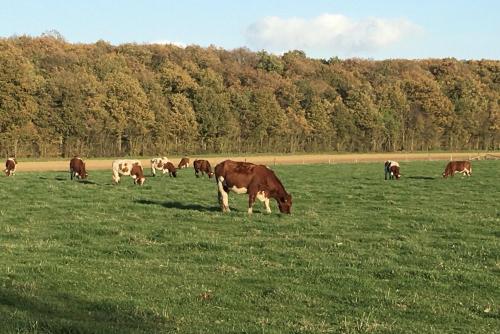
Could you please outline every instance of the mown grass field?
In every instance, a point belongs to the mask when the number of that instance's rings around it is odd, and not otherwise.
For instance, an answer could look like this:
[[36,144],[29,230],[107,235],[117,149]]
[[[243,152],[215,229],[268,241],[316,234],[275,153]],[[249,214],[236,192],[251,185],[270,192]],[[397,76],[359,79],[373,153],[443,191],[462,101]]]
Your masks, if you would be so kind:
[[148,178],[144,187],[135,187],[128,176],[118,186],[111,185],[111,171],[91,172],[88,181],[71,182],[66,172],[19,173],[13,178],[0,177],[0,333],[417,333],[492,333],[500,331],[500,161],[473,162],[473,177],[440,178],[445,161],[401,163],[403,178],[399,181],[383,181],[383,164],[297,165],[273,167],[294,199],[292,216],[280,215],[274,202],[272,215],[265,214],[261,203],[256,203],[252,217],[246,214],[247,195],[230,195],[231,214],[223,214],[218,211],[215,181],[205,178],[195,179],[192,168],[180,171],[177,180],[166,177]]

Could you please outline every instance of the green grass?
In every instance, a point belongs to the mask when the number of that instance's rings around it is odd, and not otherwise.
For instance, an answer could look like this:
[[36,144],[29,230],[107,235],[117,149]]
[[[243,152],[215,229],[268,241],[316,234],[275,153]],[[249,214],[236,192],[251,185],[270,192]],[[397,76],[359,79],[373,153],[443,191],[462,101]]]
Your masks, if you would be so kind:
[[265,214],[262,203],[256,203],[253,216],[246,215],[247,196],[230,194],[231,214],[218,212],[215,181],[205,178],[196,179],[192,169],[181,170],[177,179],[165,177],[148,178],[144,187],[133,186],[131,177],[123,178],[121,185],[111,185],[111,171],[92,172],[88,181],[71,183],[66,172],[20,173],[13,178],[0,177],[0,333],[338,333],[494,333],[500,329],[500,230],[500,161],[474,161],[472,177],[439,178],[446,162],[401,163],[403,178],[399,181],[384,181],[382,164],[302,165],[273,167],[294,199],[292,216],[280,215],[274,202],[272,215]]

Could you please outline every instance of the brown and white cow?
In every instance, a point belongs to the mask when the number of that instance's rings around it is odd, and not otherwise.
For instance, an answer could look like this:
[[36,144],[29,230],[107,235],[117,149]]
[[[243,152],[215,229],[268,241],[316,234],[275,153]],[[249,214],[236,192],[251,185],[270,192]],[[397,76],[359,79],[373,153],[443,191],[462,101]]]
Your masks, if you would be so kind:
[[194,160],[193,165],[195,172],[196,177],[202,176],[206,173],[210,179],[214,174],[212,171],[211,165],[210,165],[209,161],[200,159],[198,160]]
[[449,176],[453,177],[456,172],[463,173],[464,175],[471,176],[472,172],[472,168],[471,163],[470,161],[450,161],[447,165],[442,175],[445,178]]
[[139,160],[124,159],[121,159],[113,161],[112,166],[113,176],[113,180],[115,184],[119,183],[120,179],[120,175],[124,175],[126,176],[130,175],[134,180],[134,184],[143,185],[145,179],[142,166]]
[[5,167],[6,167],[4,171],[6,175],[7,176],[11,176],[15,175],[17,161],[14,157],[10,157],[6,160]]
[[386,160],[384,164],[385,180],[389,179],[393,179],[396,178],[396,180],[399,180],[401,176],[399,163],[395,161],[388,160],[387,162]]
[[180,161],[178,165],[179,170],[180,169],[189,167],[190,159],[186,157],[183,157]]
[[177,170],[175,166],[170,161],[168,162],[163,164],[163,174],[164,174],[168,173],[170,177],[176,177],[177,175]]
[[226,160],[216,165],[215,170],[215,174],[218,187],[218,193],[219,201],[222,211],[226,212],[230,211],[228,203],[228,192],[231,191],[241,194],[247,193],[249,195],[248,212],[251,215],[256,198],[265,203],[267,213],[271,212],[269,204],[270,197],[277,201],[280,212],[290,214],[292,203],[292,196],[287,192],[278,178],[272,170],[265,166],[244,162],[239,162]]
[[156,170],[158,170],[163,171],[164,167],[163,169],[164,164],[168,162],[170,160],[166,157],[158,157],[151,159],[151,166],[152,176],[156,176]]
[[84,179],[88,177],[88,173],[86,171],[85,163],[80,157],[74,156],[70,161],[70,177],[72,181],[74,177],[81,179]]

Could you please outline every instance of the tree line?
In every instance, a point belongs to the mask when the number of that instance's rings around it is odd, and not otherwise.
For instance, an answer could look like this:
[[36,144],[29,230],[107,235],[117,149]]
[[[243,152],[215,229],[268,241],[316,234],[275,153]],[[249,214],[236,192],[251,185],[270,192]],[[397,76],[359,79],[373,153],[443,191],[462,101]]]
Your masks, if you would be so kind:
[[443,150],[500,150],[500,61],[443,59],[374,61],[365,59],[310,59],[303,51],[294,50],[277,57],[264,51],[254,52],[244,48],[229,50],[214,47],[126,44],[115,46],[103,41],[90,44],[74,44],[66,42],[60,35],[51,33],[39,37],[19,36],[0,39],[0,154],[27,157],[65,157],[77,154],[88,157],[107,156],[210,153],[297,152],[346,151],[353,152]]

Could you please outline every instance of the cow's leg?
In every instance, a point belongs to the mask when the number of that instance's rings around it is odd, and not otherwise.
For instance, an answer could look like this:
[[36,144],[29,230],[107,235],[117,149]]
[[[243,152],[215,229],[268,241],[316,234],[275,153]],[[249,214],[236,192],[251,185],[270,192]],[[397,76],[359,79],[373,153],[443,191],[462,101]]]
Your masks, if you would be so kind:
[[228,203],[228,193],[224,188],[223,183],[224,179],[221,175],[217,181],[218,189],[218,197],[220,206],[222,211],[225,212],[230,212],[229,206]]
[[154,178],[156,175],[156,168],[155,167],[151,167],[152,175]]
[[266,196],[265,192],[261,192],[263,191],[259,192],[258,192],[256,197],[261,201],[264,203],[265,207],[267,213],[271,213],[270,205],[270,201],[268,197]]
[[253,205],[255,202],[256,197],[256,193],[254,192],[250,192],[249,190],[249,195],[248,210],[248,214],[252,214],[253,212]]
[[120,176],[118,175],[119,174],[114,172],[113,175],[113,182],[116,184],[118,184],[120,180]]
[[70,179],[73,180],[73,170],[70,169]]

